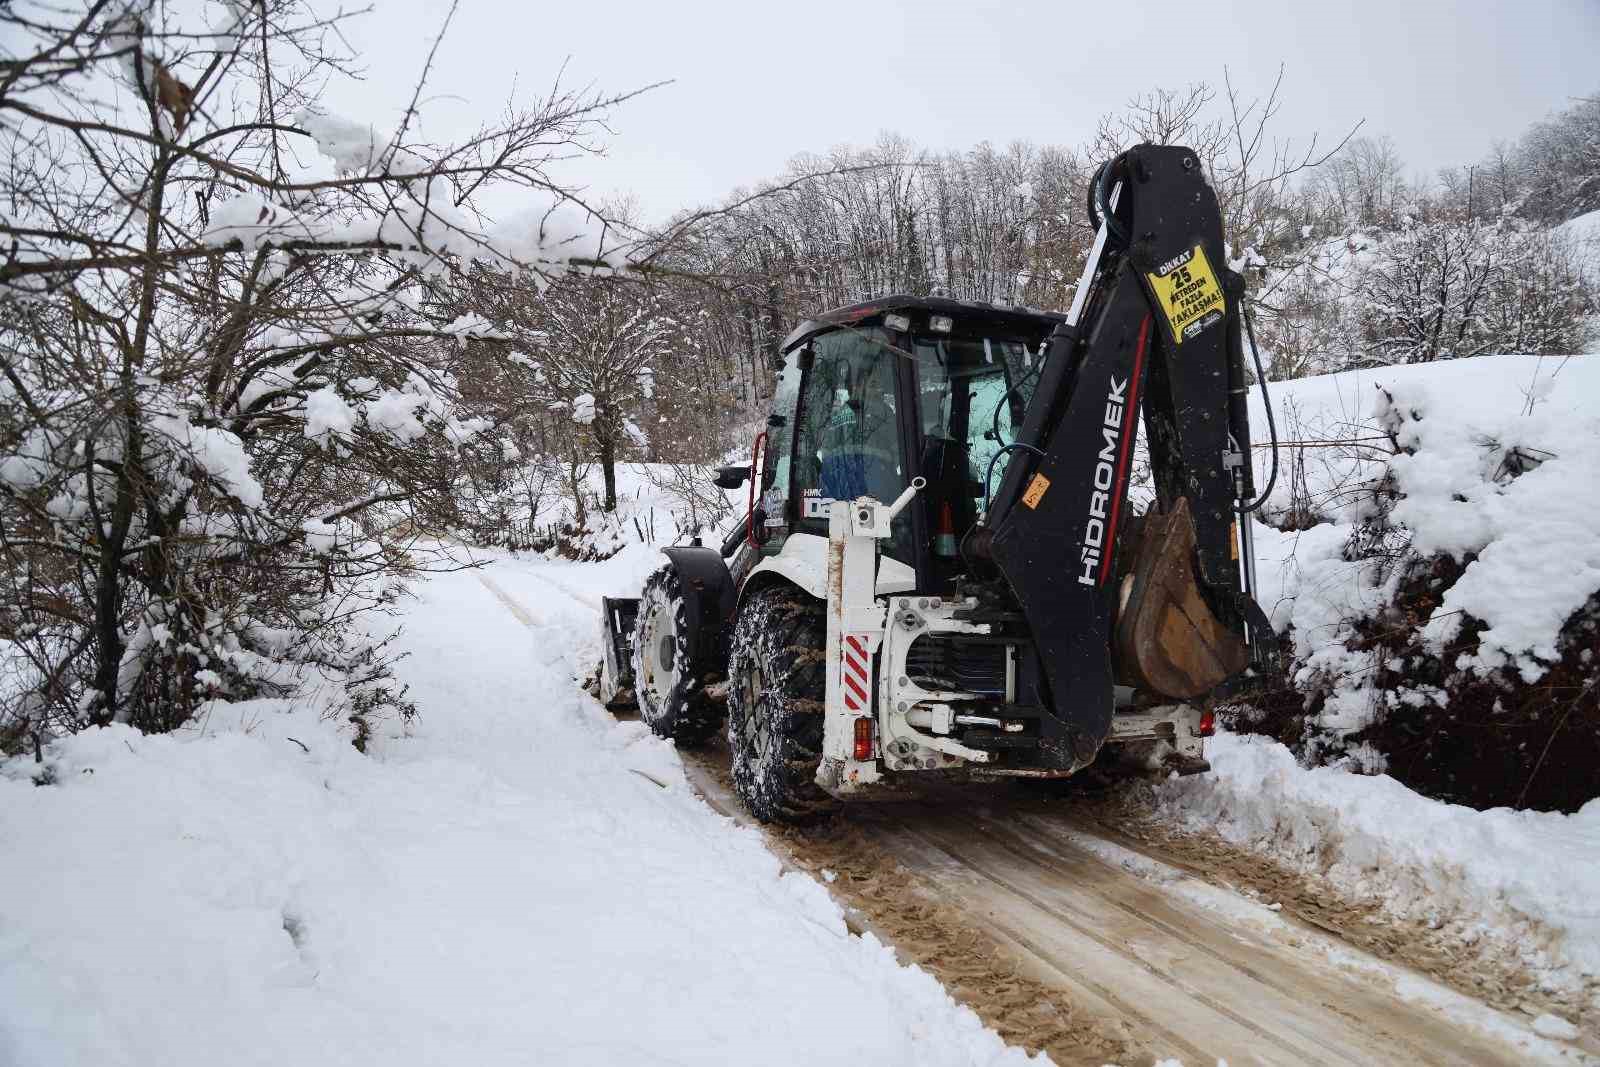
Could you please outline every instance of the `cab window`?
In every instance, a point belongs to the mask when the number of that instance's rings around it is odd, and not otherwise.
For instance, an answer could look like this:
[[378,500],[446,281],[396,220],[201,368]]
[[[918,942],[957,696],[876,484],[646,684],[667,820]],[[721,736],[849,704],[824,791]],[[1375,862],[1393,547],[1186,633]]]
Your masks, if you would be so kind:
[[[802,386],[790,476],[800,530],[826,536],[826,501],[871,496],[884,503],[896,498],[908,482],[900,453],[896,398],[896,349],[885,330],[876,328],[845,328],[821,335],[811,343],[813,357]],[[910,517],[904,513],[895,520],[893,542],[884,546],[888,554],[910,562]]]

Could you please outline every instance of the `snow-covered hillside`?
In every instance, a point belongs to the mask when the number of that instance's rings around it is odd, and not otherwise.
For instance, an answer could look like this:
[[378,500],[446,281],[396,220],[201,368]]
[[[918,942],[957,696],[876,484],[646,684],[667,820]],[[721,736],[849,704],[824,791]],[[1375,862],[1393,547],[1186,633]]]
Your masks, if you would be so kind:
[[177,734],[147,737],[124,727],[90,730],[49,747],[46,766],[55,784],[35,786],[32,759],[0,764],[0,1062],[9,1065],[287,1064],[594,1064],[765,1063],[980,1064],[1024,1061],[923,972],[898,965],[888,947],[848,933],[839,909],[812,878],[784,872],[757,835],[712,813],[686,787],[674,752],[635,723],[620,724],[576,688],[573,675],[593,662],[599,591],[631,588],[654,563],[652,551],[637,545],[605,564],[495,562],[486,572],[445,574],[421,585],[408,611],[401,673],[421,711],[413,731],[382,730],[365,757],[316,712],[264,701],[220,707]]
[[1156,790],[1158,809],[1190,832],[1213,833],[1324,883],[1329,891],[1395,919],[1447,932],[1486,955],[1514,961],[1533,975],[1538,988],[1564,995],[1592,1021],[1600,1007],[1600,863],[1600,798],[1571,815],[1498,809],[1482,811],[1425,798],[1387,775],[1360,775],[1350,763],[1307,769],[1284,745],[1265,737],[1222,733],[1207,745],[1213,773],[1165,782]]
[[1576,217],[1556,227],[1556,232],[1586,248],[1592,248],[1600,252],[1600,209]]

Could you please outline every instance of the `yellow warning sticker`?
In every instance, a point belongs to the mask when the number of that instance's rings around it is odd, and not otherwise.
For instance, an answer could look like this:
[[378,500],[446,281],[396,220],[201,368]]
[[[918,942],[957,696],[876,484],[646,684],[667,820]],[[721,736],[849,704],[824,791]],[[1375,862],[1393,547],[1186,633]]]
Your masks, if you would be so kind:
[[1050,481],[1041,474],[1035,473],[1029,483],[1023,495],[1022,502],[1031,509],[1036,509],[1050,485]]
[[1146,275],[1167,320],[1175,343],[1180,344],[1213,324],[1222,321],[1225,304],[1223,293],[1213,270],[1200,244],[1162,264],[1156,271]]

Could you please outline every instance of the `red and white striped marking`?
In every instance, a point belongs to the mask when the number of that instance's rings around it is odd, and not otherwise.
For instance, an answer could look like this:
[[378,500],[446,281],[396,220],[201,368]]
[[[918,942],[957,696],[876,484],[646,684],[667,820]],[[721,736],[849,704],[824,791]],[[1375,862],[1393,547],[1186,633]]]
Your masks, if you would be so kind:
[[846,633],[843,638],[842,653],[842,691],[846,709],[853,711],[864,710],[870,703],[870,657],[866,636]]

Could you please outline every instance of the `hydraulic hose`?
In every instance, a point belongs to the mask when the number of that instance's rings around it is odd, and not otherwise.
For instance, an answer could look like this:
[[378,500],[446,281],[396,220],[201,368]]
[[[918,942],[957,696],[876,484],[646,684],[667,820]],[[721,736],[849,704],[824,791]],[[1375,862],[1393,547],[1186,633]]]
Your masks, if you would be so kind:
[[1252,358],[1265,408],[1272,447],[1270,474],[1265,487],[1254,501],[1239,506],[1238,512],[1243,515],[1256,511],[1267,501],[1275,485],[1279,467],[1279,444],[1266,379],[1253,333],[1252,320],[1247,308],[1240,307],[1251,351]]
[[1125,153],[1103,163],[1090,184],[1089,211],[1091,223],[1104,222],[1107,228],[1108,237],[1118,245],[1125,247],[1128,243],[1128,233],[1109,206],[1109,190],[1108,183],[1111,172],[1125,160]]
[[993,409],[990,432],[993,439],[999,441],[999,422],[1001,411],[1010,404],[1012,398],[1032,379],[1042,370],[1050,346],[1047,339],[1040,347],[1039,353],[1031,368],[1014,382]]
[[991,459],[987,467],[984,482],[984,514],[988,513],[990,501],[990,492],[993,469],[1000,457],[1013,450],[1020,449],[1041,457],[1046,454],[1040,449],[1024,442],[1016,441],[1002,446]]

